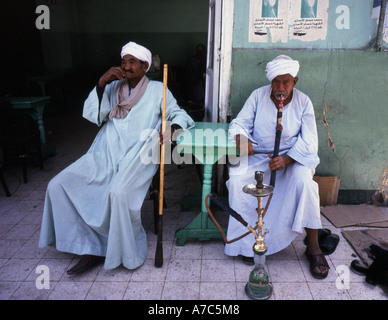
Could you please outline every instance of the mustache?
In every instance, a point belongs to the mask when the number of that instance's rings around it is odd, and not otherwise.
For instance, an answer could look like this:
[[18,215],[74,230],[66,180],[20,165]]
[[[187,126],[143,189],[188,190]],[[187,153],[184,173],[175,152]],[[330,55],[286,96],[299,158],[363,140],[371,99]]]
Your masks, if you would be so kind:
[[131,69],[127,70],[123,69],[126,74],[127,72],[132,74],[135,72]]
[[288,93],[286,92],[275,92],[274,94],[275,98],[280,100],[280,99],[284,98],[283,99],[288,96]]

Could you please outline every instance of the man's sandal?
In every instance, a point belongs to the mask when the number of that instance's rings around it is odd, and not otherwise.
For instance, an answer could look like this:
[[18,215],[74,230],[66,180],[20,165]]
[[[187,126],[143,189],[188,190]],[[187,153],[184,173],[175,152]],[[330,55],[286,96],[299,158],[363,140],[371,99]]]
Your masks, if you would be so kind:
[[351,267],[350,269],[355,273],[359,275],[367,275],[367,273],[369,269],[368,267],[364,267],[359,260],[353,260],[351,263]]
[[313,277],[317,279],[323,279],[327,277],[329,270],[323,273],[316,272],[314,269],[320,266],[324,266],[330,269],[330,268],[323,254],[322,253],[318,254],[309,254],[306,249],[305,254],[310,264],[310,271]]
[[[340,240],[338,235],[334,234],[333,235],[329,229],[319,229],[318,232],[318,242],[321,250],[324,255],[328,255],[332,254],[335,250]],[[307,235],[304,240],[304,244],[307,246],[308,242]]]

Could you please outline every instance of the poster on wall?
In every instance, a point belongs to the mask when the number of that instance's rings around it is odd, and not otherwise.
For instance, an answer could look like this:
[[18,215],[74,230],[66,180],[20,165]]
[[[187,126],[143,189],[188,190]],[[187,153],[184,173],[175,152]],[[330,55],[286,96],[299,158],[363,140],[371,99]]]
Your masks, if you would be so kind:
[[282,42],[284,43],[295,39],[303,41],[308,41],[325,40],[327,35],[328,15],[329,0],[250,0],[249,42]]

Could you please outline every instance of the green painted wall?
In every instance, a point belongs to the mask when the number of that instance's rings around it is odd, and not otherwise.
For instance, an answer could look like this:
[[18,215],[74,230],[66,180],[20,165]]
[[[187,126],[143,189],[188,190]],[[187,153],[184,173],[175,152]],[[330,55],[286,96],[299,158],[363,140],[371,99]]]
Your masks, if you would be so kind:
[[[268,83],[264,70],[267,63],[279,54],[286,54],[300,61],[301,66],[297,88],[309,95],[314,105],[319,137],[319,154],[321,161],[315,174],[325,176],[341,176],[340,195],[339,202],[369,202],[374,191],[378,189],[380,177],[388,167],[388,114],[386,110],[386,99],[388,91],[388,52],[375,52],[372,48],[364,49],[365,43],[370,42],[376,29],[373,23],[358,18],[362,10],[352,10],[351,22],[362,25],[369,27],[370,35],[361,34],[358,42],[353,39],[353,44],[358,44],[360,48],[346,49],[350,42],[348,37],[351,30],[342,35],[340,31],[332,28],[328,32],[326,44],[336,49],[313,49],[314,44],[299,42],[299,47],[294,43],[287,49],[285,44],[277,44],[279,48],[273,48],[276,44],[265,45],[248,42],[248,28],[246,16],[249,12],[249,1],[235,0],[234,36],[233,41],[231,90],[230,97],[230,117],[235,117],[247,98],[254,89]],[[327,119],[329,123],[330,135],[336,145],[336,156],[327,144],[327,132],[322,122],[324,104],[327,106]],[[334,9],[330,6],[329,21],[334,21]],[[345,1],[354,7],[359,1]],[[373,1],[365,1],[371,10]],[[367,16],[371,17],[370,9]]]

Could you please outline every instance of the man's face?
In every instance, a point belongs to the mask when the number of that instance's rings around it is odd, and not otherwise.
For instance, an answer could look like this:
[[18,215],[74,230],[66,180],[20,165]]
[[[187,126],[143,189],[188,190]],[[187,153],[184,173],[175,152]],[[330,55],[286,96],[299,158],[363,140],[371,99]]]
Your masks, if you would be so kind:
[[282,100],[282,96],[285,101],[288,97],[289,97],[292,92],[293,89],[298,80],[298,77],[293,77],[289,74],[283,74],[285,75],[280,75],[273,79],[271,83],[272,89],[272,95],[278,100]]
[[143,77],[146,72],[148,67],[148,63],[146,62],[141,61],[133,56],[129,54],[128,54],[124,56],[123,57],[121,61],[121,67],[125,72],[125,78],[131,80],[138,80],[138,81]]

